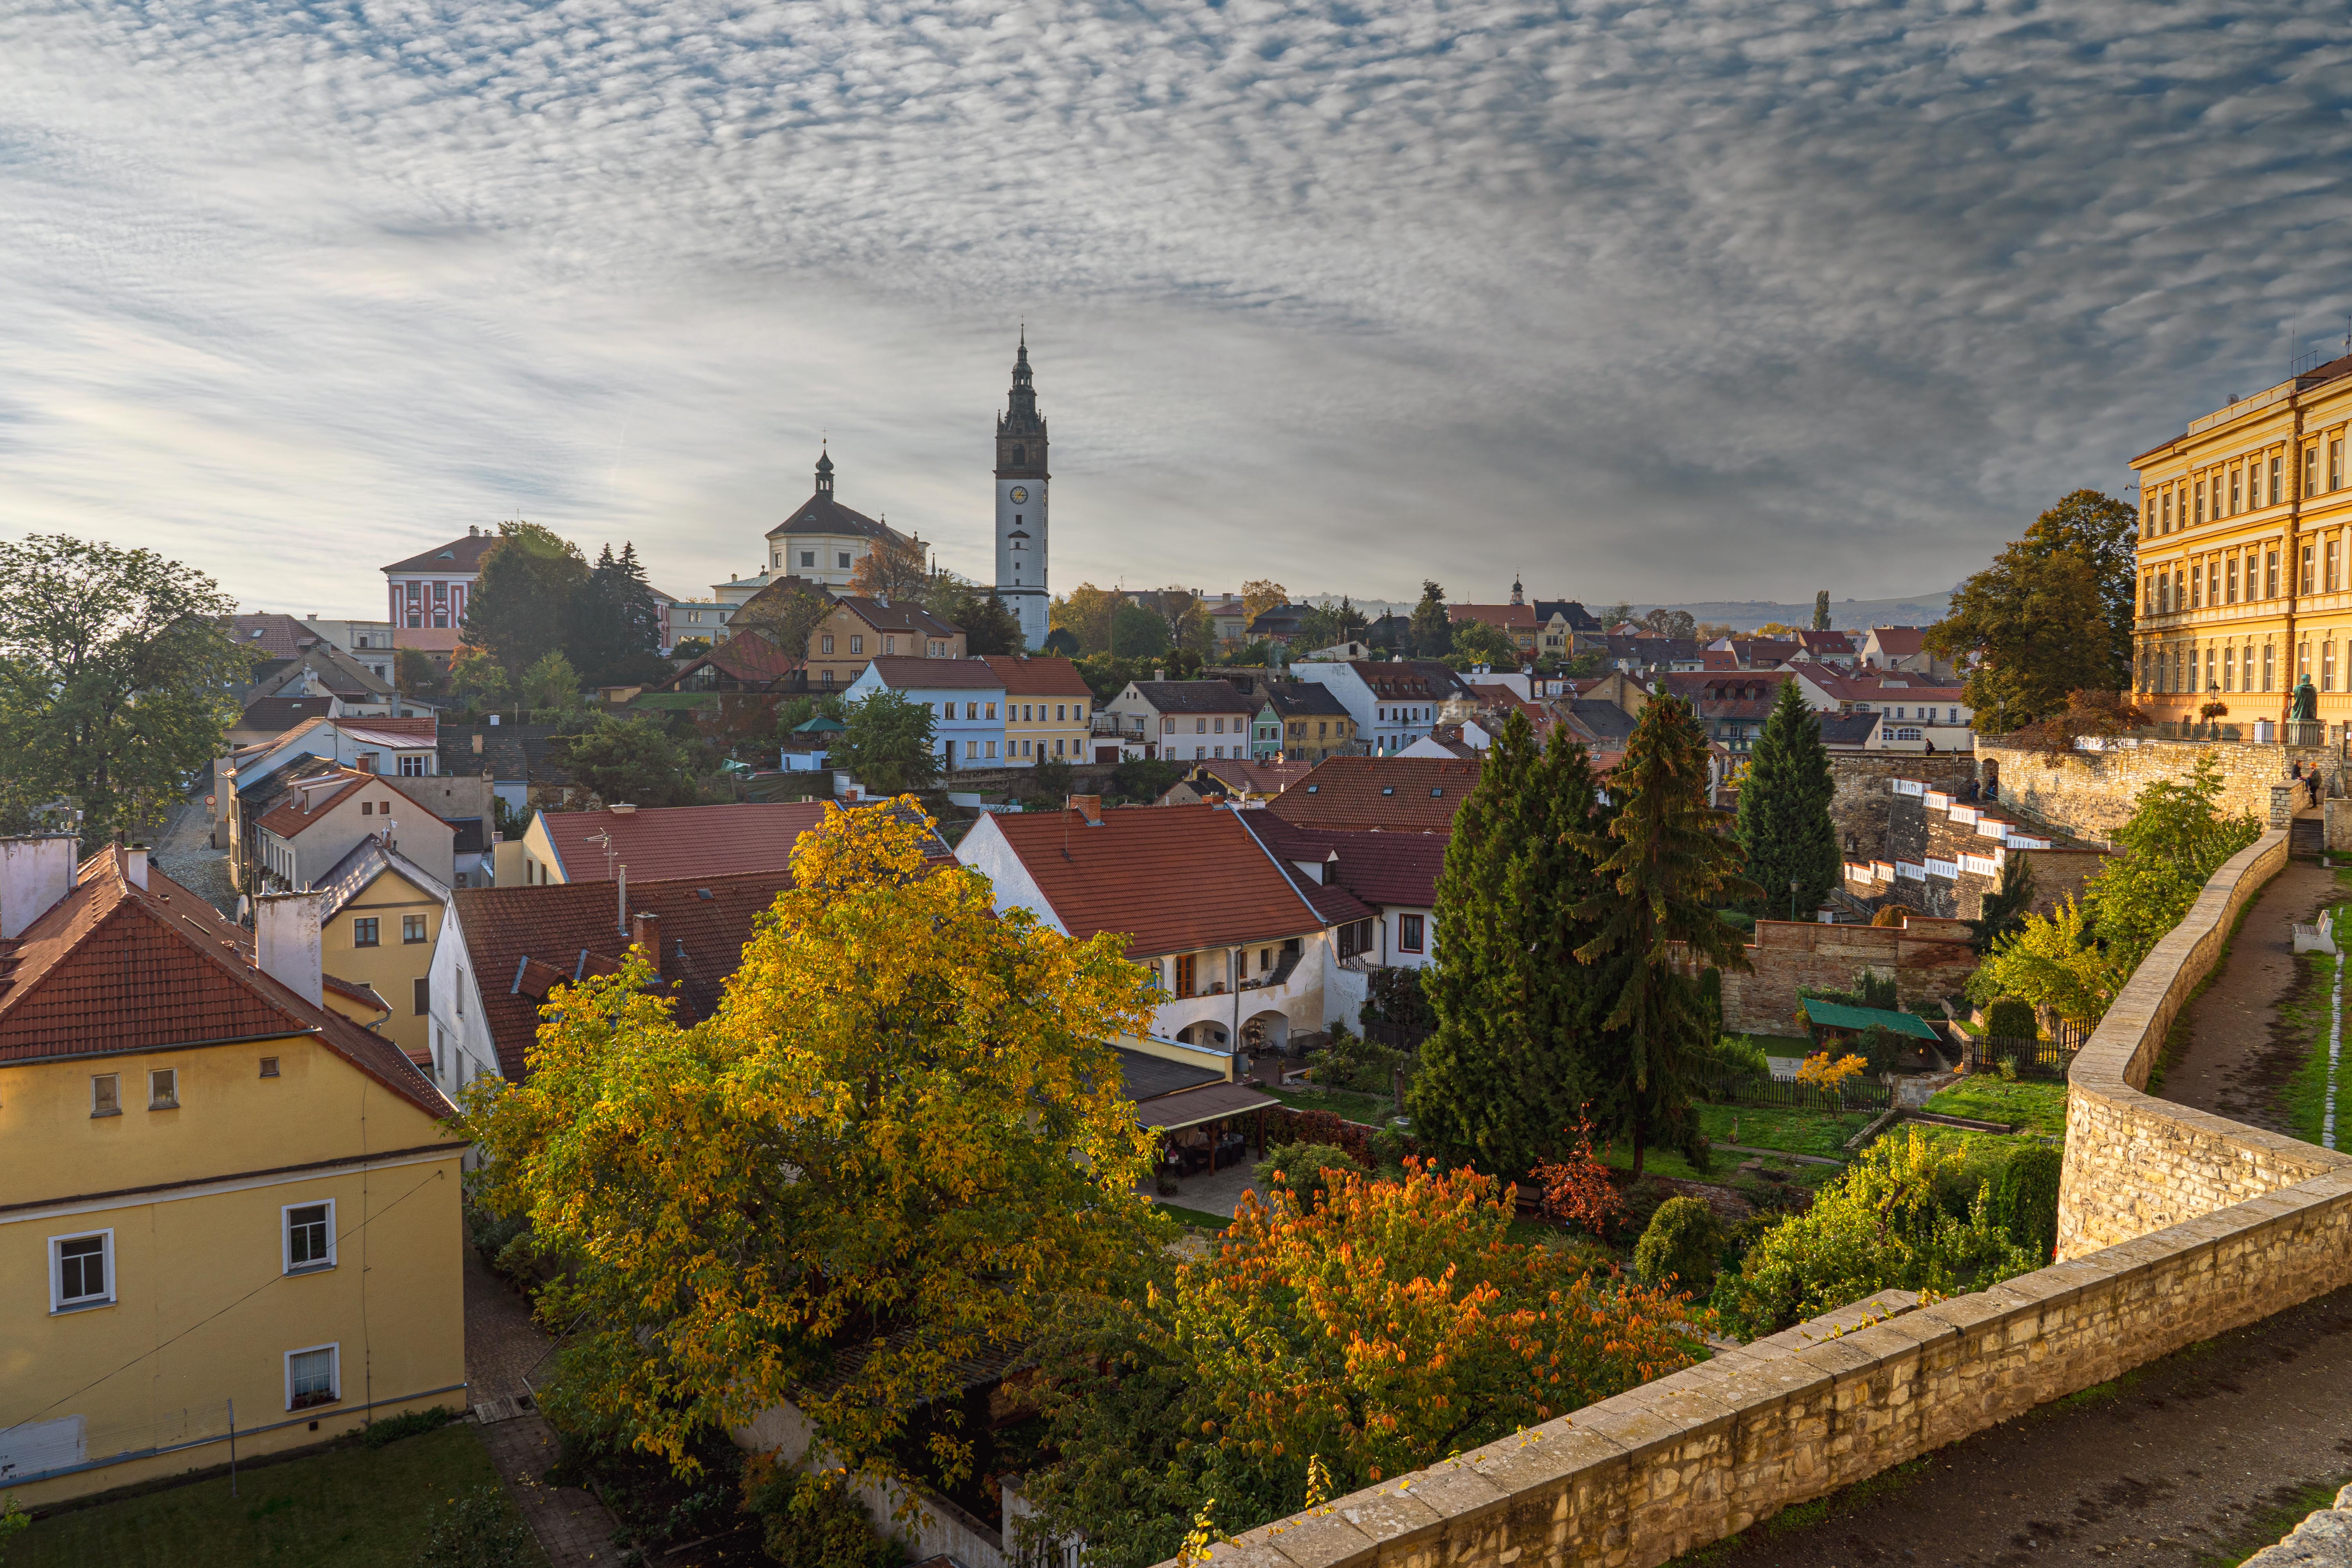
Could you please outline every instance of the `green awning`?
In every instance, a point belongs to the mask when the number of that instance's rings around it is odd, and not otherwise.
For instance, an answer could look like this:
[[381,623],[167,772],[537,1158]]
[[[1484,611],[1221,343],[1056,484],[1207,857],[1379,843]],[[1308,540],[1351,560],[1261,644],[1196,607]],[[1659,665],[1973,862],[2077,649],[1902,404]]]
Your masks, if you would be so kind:
[[1861,1032],[1874,1026],[1882,1026],[1895,1033],[1929,1041],[1937,1041],[1941,1038],[1927,1021],[1910,1013],[1845,1005],[1807,998],[1801,1003],[1810,1024],[1828,1028]]

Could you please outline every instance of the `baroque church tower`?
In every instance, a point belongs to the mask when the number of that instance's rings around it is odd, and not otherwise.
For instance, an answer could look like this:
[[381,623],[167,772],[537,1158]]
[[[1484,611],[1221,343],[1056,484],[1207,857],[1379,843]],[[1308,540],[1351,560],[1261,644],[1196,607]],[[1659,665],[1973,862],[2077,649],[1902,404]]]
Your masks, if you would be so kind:
[[1001,599],[1018,622],[1029,649],[1041,650],[1048,630],[1049,585],[1047,576],[1047,489],[1049,482],[1046,421],[1038,414],[1024,331],[1013,367],[1007,409],[997,421],[995,480],[996,586]]

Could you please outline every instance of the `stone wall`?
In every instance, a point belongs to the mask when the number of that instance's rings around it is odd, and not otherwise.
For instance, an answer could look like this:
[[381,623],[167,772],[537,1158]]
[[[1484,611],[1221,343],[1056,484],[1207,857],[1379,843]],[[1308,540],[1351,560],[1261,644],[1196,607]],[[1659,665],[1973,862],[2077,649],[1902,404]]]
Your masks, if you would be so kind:
[[1757,921],[1756,942],[1745,950],[1753,966],[1751,973],[1723,973],[1723,1010],[1726,1027],[1739,1032],[1792,1037],[1802,1032],[1793,1019],[1801,989],[1852,991],[1861,972],[1895,978],[1899,1003],[1906,1008],[1958,993],[1977,963],[1966,926],[1959,921],[1914,916],[1901,927],[1774,921]]
[[2177,1009],[2218,960],[2235,913],[2285,858],[2284,835],[2273,832],[2224,867],[2179,928],[2153,951],[2076,1060],[2061,1199],[2061,1262],[1988,1289],[1923,1307],[1902,1291],[1886,1293],[1432,1468],[1255,1531],[1214,1550],[1213,1561],[1246,1568],[1646,1568],[2200,1340],[2352,1283],[2352,1160],[2146,1097],[2138,1088]]
[[[2092,841],[2107,842],[2130,816],[2138,793],[2150,782],[2186,776],[2200,755],[2211,755],[2224,782],[2221,810],[2269,823],[2273,784],[2286,783],[2290,765],[2299,760],[2306,770],[2318,766],[2335,779],[2345,765],[2340,752],[2329,747],[2305,748],[2241,742],[2107,741],[2099,751],[2079,751],[2057,757],[2006,738],[1978,738],[1978,756],[1999,781],[2000,801],[2022,814]],[[2340,779],[2329,793],[2344,794]]]
[[1976,777],[1977,763],[1971,753],[1842,752],[1830,756],[1833,792],[1831,812],[1842,851],[1851,857],[1878,854],[1885,837],[1890,794],[1886,781],[1897,777],[1923,780],[1937,787],[1962,791]]

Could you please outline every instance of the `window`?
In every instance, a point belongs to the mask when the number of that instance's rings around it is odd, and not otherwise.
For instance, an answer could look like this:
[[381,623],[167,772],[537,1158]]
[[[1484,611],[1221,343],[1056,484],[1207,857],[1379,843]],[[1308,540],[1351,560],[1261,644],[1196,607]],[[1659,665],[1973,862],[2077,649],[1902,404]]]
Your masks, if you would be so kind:
[[2226,565],[2226,604],[2235,604],[2239,602],[2239,558],[2233,554],[2228,560]]
[[2336,640],[2330,637],[2322,642],[2321,677],[2318,689],[2324,691],[2335,690],[2336,662]]
[[821,636],[821,652],[829,655],[835,652],[835,638],[833,634],[827,633]]
[[895,654],[896,650],[895,645],[896,641],[895,635],[886,635],[884,651],[886,655]]
[[352,921],[352,940],[354,948],[371,948],[380,945],[379,919],[375,917],[355,917]]
[[852,555],[846,552],[839,552],[836,556],[837,569],[845,570],[850,569],[852,563]]
[[977,721],[980,717],[980,705],[975,702],[966,702],[965,707],[965,718],[969,721]]
[[300,1410],[333,1404],[338,1401],[338,1347],[331,1344],[287,1352],[286,1363],[287,1409]]
[[2242,669],[2241,689],[2252,693],[2254,689],[2254,649],[2250,643],[2243,650]]
[[814,569],[815,557],[815,553],[813,550],[801,552],[801,564],[803,568]]
[[399,760],[399,775],[411,777],[425,776],[427,758],[420,754],[402,755]]
[[2317,591],[2315,566],[2315,545],[2306,543],[2301,546],[2299,560],[2299,594],[2309,595]]
[[2234,467],[2229,472],[2230,496],[2230,513],[2236,516],[2242,510],[2242,470]]
[[829,668],[821,672],[821,685],[825,688],[832,688],[835,683],[835,672]]
[[279,1058],[273,1057],[259,1058],[259,1076],[264,1079],[279,1077]]
[[429,1009],[430,984],[429,976],[415,978],[413,982],[413,1015],[420,1016],[428,1015]]
[[1342,961],[1368,951],[1372,944],[1374,921],[1368,919],[1341,925],[1337,928],[1339,956]]
[[2168,488],[2162,494],[2162,519],[2161,532],[2168,533],[2172,531],[2173,506],[2173,492]]
[[113,1304],[115,1298],[111,1286],[113,1231],[109,1230],[50,1238],[52,1312]]
[[455,970],[455,979],[453,1001],[457,1016],[462,1019],[465,1016],[466,977],[463,969]]
[[2235,649],[2224,647],[2221,662],[2221,689],[2225,691],[2234,690]]
[[2319,447],[2315,444],[2305,449],[2305,461],[2303,480],[2303,493],[2306,497],[2318,493],[2318,468]]
[[862,654],[864,639],[862,635],[851,635],[849,652],[854,655]]
[[373,803],[363,800],[361,805],[361,816],[365,816],[373,815]]
[[1423,952],[1424,937],[1423,916],[1416,914],[1401,914],[1398,918],[1398,945],[1400,952]]
[[2267,552],[2265,571],[2265,597],[2275,597],[2279,595],[2280,552],[2273,548]]
[[92,1077],[92,1117],[119,1115],[121,1111],[119,1094],[119,1075],[104,1074]]
[[2343,487],[2345,441],[2339,437],[2329,444],[2329,479],[2328,488],[2331,491]]
[[1213,721],[1213,732],[1221,734],[1224,732],[1224,721],[1221,716]]
[[2274,672],[2273,668],[2273,647],[2266,642],[2263,651],[2263,659],[2262,691],[2268,692],[2273,689]]
[[281,1210],[283,1231],[283,1273],[321,1271],[334,1267],[333,1200],[284,1206]]
[[1205,760],[1207,756],[1207,747],[1197,745],[1194,749],[1194,760]]
[[1194,994],[1197,976],[1197,954],[1182,954],[1175,958],[1175,994],[1181,998]]
[[988,759],[995,759],[997,752],[997,742],[990,741],[985,743],[985,754]]
[[993,721],[997,716],[997,704],[993,702],[985,704],[985,718]]
[[2268,504],[2275,506],[2283,501],[2283,457],[2273,455],[2269,461]]
[[150,1071],[150,1110],[177,1109],[176,1086],[176,1069],[154,1069]]
[[425,942],[426,939],[426,918],[421,914],[402,916],[404,944],[416,944]]

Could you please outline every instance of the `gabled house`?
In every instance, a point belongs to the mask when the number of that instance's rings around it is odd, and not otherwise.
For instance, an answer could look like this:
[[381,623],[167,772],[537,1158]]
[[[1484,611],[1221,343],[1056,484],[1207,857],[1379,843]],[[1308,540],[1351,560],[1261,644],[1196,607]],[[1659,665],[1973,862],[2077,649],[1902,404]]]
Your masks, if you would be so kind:
[[319,884],[364,840],[375,837],[396,848],[444,887],[454,884],[457,833],[453,825],[400,791],[384,776],[358,770],[337,769],[291,779],[272,807],[257,819],[256,849],[261,892],[307,891]]
[[801,660],[778,648],[756,630],[745,630],[720,643],[686,665],[659,689],[693,692],[762,692],[782,689],[802,671]]
[[[453,888],[378,836],[365,837],[320,879],[316,889],[325,897],[320,910],[322,957],[329,981],[340,983],[341,999],[363,1002],[382,1010],[381,1020],[361,1019],[417,1062],[427,1062],[427,983],[434,947]],[[357,1018],[331,995],[328,1004]]]
[[1243,826],[1277,858],[1318,883],[1343,889],[1372,911],[1375,924],[1371,940],[1359,942],[1347,963],[1354,968],[1424,967],[1434,960],[1436,887],[1451,833],[1428,827],[1418,832],[1302,827],[1273,811],[1243,813]]
[[875,658],[966,662],[967,638],[962,629],[942,620],[913,603],[859,596],[841,596],[811,633],[806,657],[809,688],[816,691],[854,686]]
[[225,1466],[232,1451],[244,1462],[352,1437],[371,1420],[467,1405],[460,1161],[467,1147],[438,1125],[456,1110],[394,1046],[326,1005],[318,893],[263,899],[249,933],[152,867],[143,850],[110,847],[77,866],[70,837],[0,840],[0,1362],[12,1411],[0,1433],[0,1477],[29,1508]]
[[1002,712],[1007,696],[1003,680],[986,662],[976,659],[887,655],[869,660],[864,671],[846,688],[845,700],[855,702],[876,691],[889,690],[932,711],[935,752],[944,772],[1004,767],[1005,722]]
[[1155,1009],[1146,1039],[1119,1043],[1177,1059],[1227,1057],[1244,1044],[1278,1047],[1295,1032],[1322,1031],[1335,1019],[1353,1019],[1366,994],[1362,977],[1340,967],[1370,939],[1371,910],[1341,888],[1319,884],[1278,860],[1242,825],[1243,814],[1209,805],[1101,809],[1097,796],[1075,796],[1070,810],[983,816],[957,846],[956,859],[991,878],[997,910],[1026,909],[1055,929],[1082,941],[1106,930],[1126,935],[1129,957],[1152,970],[1166,998]]
[[1082,762],[1088,758],[1093,699],[1091,691],[1071,660],[1055,656],[991,655],[981,658],[1004,688],[1004,761],[1009,766],[1030,767],[1049,761]]
[[1810,705],[1825,712],[1881,715],[1869,750],[1956,751],[1973,748],[1973,711],[1961,684],[1910,673],[1866,670],[1852,673],[1828,667],[1807,667],[1796,676]]
[[1250,729],[1257,706],[1227,680],[1214,679],[1155,680],[1132,681],[1105,704],[1094,725],[1099,761],[1114,742],[1119,751],[1108,761],[1123,756],[1184,762],[1250,756]]
[[387,579],[390,617],[394,626],[394,647],[416,645],[402,641],[397,634],[404,629],[456,633],[463,627],[470,592],[478,576],[484,557],[499,541],[496,531],[470,528],[467,536],[381,568]]
[[1265,809],[1295,825],[1307,827],[1419,833],[1425,830],[1450,837],[1455,814],[1480,775],[1482,763],[1476,760],[1356,756],[1328,759],[1269,803]]
[[1652,684],[1654,695],[1679,697],[1689,702],[1705,735],[1735,757],[1749,750],[1769,715],[1781,683],[1801,678],[1791,670],[1754,670],[1669,672],[1657,676]]
[[1190,773],[1164,793],[1156,805],[1194,805],[1218,801],[1247,805],[1261,805],[1311,772],[1311,764],[1305,763],[1263,763],[1229,760],[1194,764]]
[[1925,645],[1925,628],[1911,626],[1874,626],[1864,635],[1859,651],[1860,663],[1872,668],[1905,672],[1926,676],[1952,677],[1957,673],[1954,665],[1935,656]]
[[479,725],[443,725],[437,732],[436,772],[439,776],[488,778],[496,798],[514,819],[525,818],[534,806],[562,809],[575,788],[556,745],[560,726],[552,724],[505,724],[494,719]]
[[1418,659],[1335,663],[1303,662],[1291,668],[1295,679],[1324,685],[1349,712],[1357,737],[1373,755],[1392,754],[1430,731],[1445,702],[1468,694],[1459,677],[1440,661]]
[[1328,687],[1314,681],[1268,680],[1260,683],[1255,694],[1262,706],[1255,718],[1251,752],[1257,761],[1316,763],[1333,756],[1356,754],[1361,748],[1355,733],[1355,720],[1345,703]]

